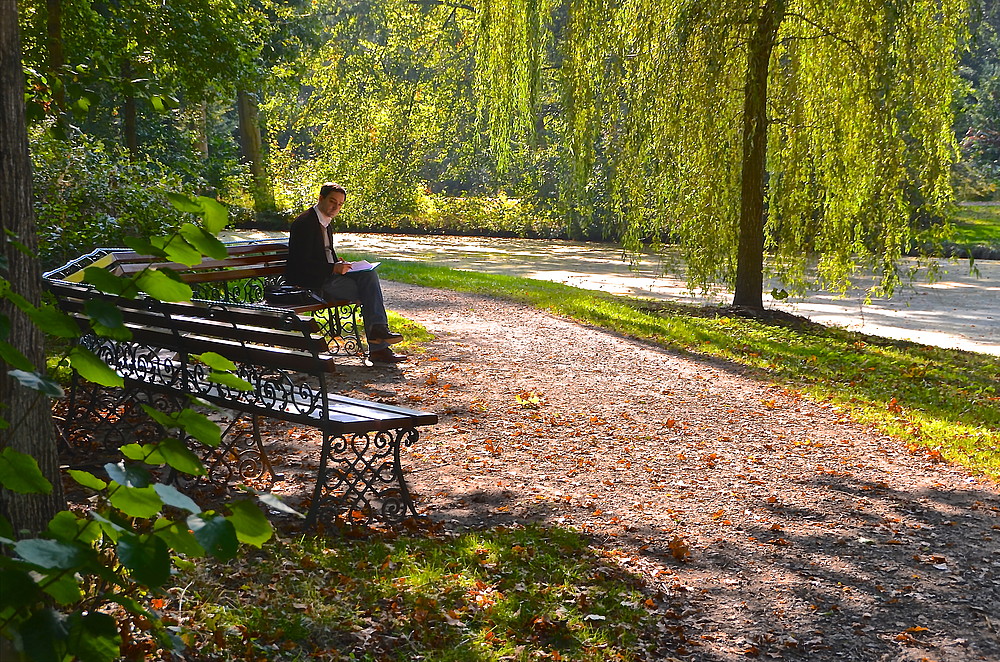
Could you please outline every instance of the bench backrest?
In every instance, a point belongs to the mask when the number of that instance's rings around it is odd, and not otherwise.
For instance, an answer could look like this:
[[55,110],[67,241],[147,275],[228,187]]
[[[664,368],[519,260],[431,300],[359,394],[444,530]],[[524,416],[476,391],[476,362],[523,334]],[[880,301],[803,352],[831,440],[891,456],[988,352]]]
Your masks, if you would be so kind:
[[[102,293],[89,286],[51,280],[47,285],[64,311],[76,318],[84,329],[89,329],[87,303],[99,298],[117,307],[131,336],[130,341],[115,341],[93,335],[85,336],[81,342],[103,359],[124,377],[149,389],[190,394],[226,407],[266,413],[278,407],[303,420],[326,416],[328,401],[324,374],[335,371],[335,357],[331,355],[314,319],[293,312],[200,301],[169,303],[148,298],[126,299]],[[206,352],[218,353],[237,365],[236,376],[250,383],[254,389],[243,391],[220,383],[214,379],[208,366],[196,357]],[[313,385],[303,382],[301,375],[311,375],[317,380]]]

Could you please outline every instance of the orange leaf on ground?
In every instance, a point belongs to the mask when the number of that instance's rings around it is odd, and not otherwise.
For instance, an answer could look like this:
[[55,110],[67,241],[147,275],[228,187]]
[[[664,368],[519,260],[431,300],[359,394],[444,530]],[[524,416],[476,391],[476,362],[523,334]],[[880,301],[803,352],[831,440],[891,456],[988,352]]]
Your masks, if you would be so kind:
[[671,553],[674,558],[679,561],[685,561],[689,559],[691,554],[690,546],[688,542],[679,536],[674,536],[668,544]]

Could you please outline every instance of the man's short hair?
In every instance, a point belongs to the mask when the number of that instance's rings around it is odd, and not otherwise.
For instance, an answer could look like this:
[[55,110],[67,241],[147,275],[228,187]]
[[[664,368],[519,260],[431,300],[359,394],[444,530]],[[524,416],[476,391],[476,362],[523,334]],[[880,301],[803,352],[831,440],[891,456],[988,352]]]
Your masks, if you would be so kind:
[[321,186],[319,195],[320,199],[328,197],[332,192],[340,192],[346,200],[347,193],[345,188],[337,183],[327,182]]

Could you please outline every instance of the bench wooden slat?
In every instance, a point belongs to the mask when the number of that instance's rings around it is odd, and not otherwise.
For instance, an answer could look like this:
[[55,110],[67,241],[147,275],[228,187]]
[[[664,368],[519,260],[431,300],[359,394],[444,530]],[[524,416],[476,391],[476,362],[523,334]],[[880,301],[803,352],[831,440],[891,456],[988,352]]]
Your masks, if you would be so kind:
[[129,299],[98,293],[88,286],[57,283],[50,283],[49,289],[66,303],[77,301],[81,307],[92,298],[103,298],[122,310],[149,310],[152,305],[163,314],[187,317],[203,317],[231,324],[236,327],[256,327],[280,330],[292,330],[304,333],[318,333],[320,329],[319,324],[314,318],[298,314],[300,312],[289,308],[264,307],[244,304],[232,304],[198,300],[178,303],[160,302],[150,304],[148,299]]
[[286,347],[246,344],[234,341],[193,334],[185,334],[179,335],[169,330],[140,326],[127,325],[133,336],[132,342],[184,354],[201,354],[207,352],[215,352],[236,363],[250,363],[277,370],[289,370],[305,374],[317,374],[318,369],[328,372],[335,372],[335,356],[328,354],[318,355]]

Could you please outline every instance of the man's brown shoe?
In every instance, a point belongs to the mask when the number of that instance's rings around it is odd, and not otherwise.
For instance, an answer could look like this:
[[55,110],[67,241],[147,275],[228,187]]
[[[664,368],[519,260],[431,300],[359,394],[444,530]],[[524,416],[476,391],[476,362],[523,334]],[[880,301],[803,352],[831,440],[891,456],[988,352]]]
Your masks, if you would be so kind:
[[403,341],[403,335],[391,331],[387,325],[375,325],[366,331],[366,335],[370,343],[394,344]]
[[406,361],[409,358],[405,355],[400,354],[396,354],[389,348],[388,347],[369,353],[369,360],[374,363],[381,363],[394,364]]

